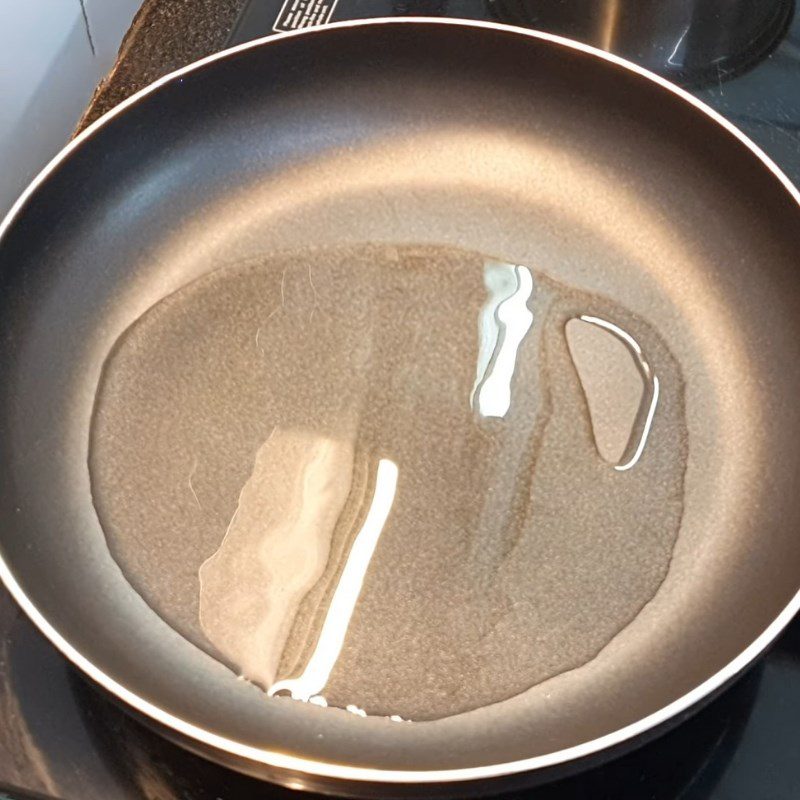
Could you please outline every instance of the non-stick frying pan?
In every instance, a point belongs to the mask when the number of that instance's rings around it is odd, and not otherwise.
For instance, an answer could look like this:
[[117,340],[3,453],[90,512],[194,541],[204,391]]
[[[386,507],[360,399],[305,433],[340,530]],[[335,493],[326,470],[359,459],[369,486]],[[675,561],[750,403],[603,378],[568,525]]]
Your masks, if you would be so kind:
[[[397,20],[341,25],[238,47],[171,75],[88,128],[45,169],[5,219],[0,240],[2,579],[33,621],[80,669],[168,735],[222,763],[291,785],[387,795],[424,783],[456,794],[498,776],[543,775],[608,754],[676,721],[731,680],[768,646],[800,605],[800,309],[798,193],[772,162],[738,131],[685,93],[613,56],[559,38],[486,24]],[[266,695],[257,664],[238,670],[225,636],[247,615],[249,589],[274,593],[311,569],[318,607],[353,611],[320,576],[340,554],[339,577],[381,528],[380,496],[389,522],[366,571],[329,705],[344,706],[350,677],[360,693],[350,710]],[[627,448],[613,464],[588,448],[596,407],[564,340],[565,320],[578,319],[624,346],[644,386]],[[205,642],[214,620],[197,595],[197,571],[253,518],[264,519],[272,543],[305,542],[331,521],[308,500],[319,472],[322,498],[340,497],[360,538],[290,553],[258,583],[259,547],[224,577],[206,572],[209,584],[244,604]],[[303,461],[298,514],[284,522],[280,497]],[[344,473],[362,476],[360,506],[336,483]],[[260,507],[253,476],[262,468],[267,501]],[[296,625],[284,640],[308,656]],[[356,448],[339,445],[344,430],[355,430]],[[511,351],[518,372],[502,378]],[[308,592],[291,607],[308,611]]]

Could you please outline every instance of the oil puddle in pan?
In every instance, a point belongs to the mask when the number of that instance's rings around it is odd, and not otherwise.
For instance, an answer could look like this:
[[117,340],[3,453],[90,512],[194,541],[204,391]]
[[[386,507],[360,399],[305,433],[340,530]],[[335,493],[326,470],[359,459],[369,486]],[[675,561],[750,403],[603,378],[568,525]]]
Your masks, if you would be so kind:
[[366,714],[418,720],[444,717],[506,699],[593,658],[652,598],[666,574],[681,519],[687,447],[680,368],[657,332],[614,302],[567,287],[530,268],[450,248],[364,246],[300,252],[224,269],[198,280],[154,306],[125,332],[108,358],[97,398],[91,441],[90,466],[95,504],[112,553],[136,591],[176,630],[267,692]]

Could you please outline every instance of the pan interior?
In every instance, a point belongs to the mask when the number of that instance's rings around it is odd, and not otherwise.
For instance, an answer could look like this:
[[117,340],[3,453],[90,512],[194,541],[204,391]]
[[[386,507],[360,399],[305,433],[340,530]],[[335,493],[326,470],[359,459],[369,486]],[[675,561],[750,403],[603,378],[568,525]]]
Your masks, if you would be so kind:
[[[434,720],[504,700],[592,659],[650,600],[665,577],[682,516],[687,443],[681,371],[660,336],[643,320],[606,298],[569,288],[530,268],[449,247],[353,246],[302,251],[217,270],[165,298],[136,320],[117,341],[104,367],[95,408],[90,457],[94,502],[112,553],[134,587],[165,620],[195,643],[271,693],[282,687],[298,698],[405,720]],[[601,425],[622,429],[622,450],[613,464],[603,458],[596,437]],[[581,383],[576,354],[601,379],[628,369],[633,391],[622,380],[604,388]],[[583,334],[566,332],[577,323],[597,332],[597,342]],[[645,358],[650,375],[640,377],[635,359]]]
[[[215,733],[211,755],[247,746],[268,764],[295,754],[315,773],[333,764],[392,770],[463,769],[557,754],[633,725],[699,687],[743,652],[791,602],[799,577],[800,301],[798,204],[747,147],[679,96],[596,56],[506,30],[429,23],[386,23],[320,31],[243,50],[171,81],[98,128],[52,170],[5,231],[0,248],[0,550],[21,591],[105,685],[199,746]],[[349,613],[344,636],[324,629],[331,606]]]

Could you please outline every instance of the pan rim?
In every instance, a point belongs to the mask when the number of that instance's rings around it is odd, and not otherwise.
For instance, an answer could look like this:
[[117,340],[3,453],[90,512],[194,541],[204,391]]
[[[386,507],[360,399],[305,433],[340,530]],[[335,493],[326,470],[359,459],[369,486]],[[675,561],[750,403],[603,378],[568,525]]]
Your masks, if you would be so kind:
[[[478,766],[432,770],[393,770],[333,763],[252,746],[226,737],[181,718],[145,699],[104,672],[60,634],[39,610],[17,580],[4,555],[0,551],[0,580],[34,625],[73,665],[124,703],[163,726],[207,747],[256,764],[318,778],[389,784],[453,783],[503,777],[565,764],[622,744],[667,722],[719,690],[758,657],[778,636],[800,609],[800,589],[761,634],[724,667],[687,693],[637,721],[597,738],[553,752],[518,760]],[[35,192],[69,155],[117,116],[166,84],[213,63],[245,51],[295,37],[317,35],[330,29],[357,28],[389,24],[405,25],[445,26],[487,30],[526,37],[587,54],[647,79],[691,105],[742,143],[783,186],[800,209],[800,191],[770,157],[744,133],[715,110],[680,87],[628,60],[586,44],[546,32],[486,21],[421,17],[382,17],[365,20],[352,20],[270,35],[220,51],[167,74],[123,101],[87,127],[55,155],[31,182],[11,207],[0,224],[0,247],[6,233]],[[299,780],[295,789],[305,785]]]

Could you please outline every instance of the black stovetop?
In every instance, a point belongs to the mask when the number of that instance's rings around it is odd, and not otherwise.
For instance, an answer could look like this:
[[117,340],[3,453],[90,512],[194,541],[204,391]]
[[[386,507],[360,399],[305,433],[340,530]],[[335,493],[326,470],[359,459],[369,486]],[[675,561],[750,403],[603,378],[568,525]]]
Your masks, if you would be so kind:
[[[738,3],[703,0],[689,16],[694,4],[685,0],[637,0],[637,25],[626,27],[621,16],[632,3],[579,0],[405,0],[227,0],[222,4],[201,0],[150,0],[137,22],[113,81],[95,99],[94,115],[153,77],[180,66],[184,52],[198,58],[213,49],[309,22],[412,13],[498,20],[540,27],[614,49],[672,77],[737,124],[770,154],[793,180],[800,183],[800,15],[792,20],[786,0],[739,3],[739,16],[728,13]],[[77,674],[26,620],[4,591],[0,588],[0,799],[38,795],[66,800],[228,800],[286,797],[290,792],[243,777],[191,755],[153,734]],[[757,667],[703,710],[663,737],[622,758],[573,778],[507,797],[608,800],[792,800],[800,799],[800,622],[797,618]],[[192,30],[205,32],[189,43],[175,34],[181,19],[191,20]],[[643,25],[646,10],[654,14],[652,24]],[[240,9],[239,23],[230,34],[232,19]],[[617,35],[610,29],[615,8]],[[144,33],[138,48],[133,33]],[[715,6],[728,12],[708,13]]]

